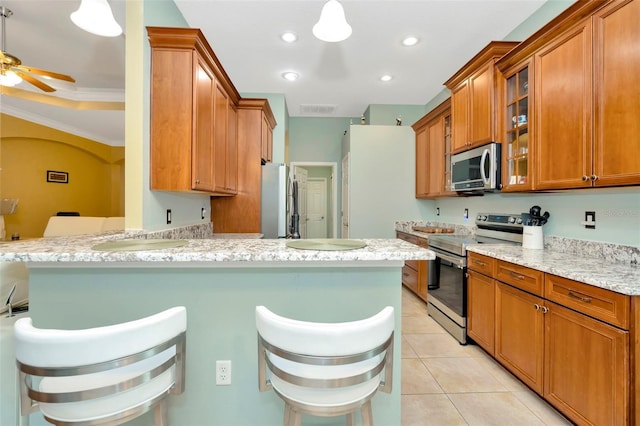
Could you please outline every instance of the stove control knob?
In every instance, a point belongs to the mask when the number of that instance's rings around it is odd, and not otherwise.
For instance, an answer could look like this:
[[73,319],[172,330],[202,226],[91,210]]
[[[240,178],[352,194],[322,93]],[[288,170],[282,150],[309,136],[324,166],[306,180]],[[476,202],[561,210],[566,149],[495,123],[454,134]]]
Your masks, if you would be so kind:
[[513,224],[516,222],[516,218],[514,216],[510,216],[508,219],[508,223]]
[[478,215],[478,220],[481,221],[485,221],[487,220],[487,216],[485,215]]
[[522,219],[521,217],[517,217],[516,219],[516,223],[518,224],[522,224]]

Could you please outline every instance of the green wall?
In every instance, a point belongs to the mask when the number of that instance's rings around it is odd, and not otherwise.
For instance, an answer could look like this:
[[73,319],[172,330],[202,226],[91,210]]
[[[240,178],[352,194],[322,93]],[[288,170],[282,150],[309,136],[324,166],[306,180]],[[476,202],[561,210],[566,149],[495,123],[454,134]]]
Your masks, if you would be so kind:
[[382,125],[395,126],[397,117],[401,118],[401,125],[406,126],[410,126],[422,117],[426,112],[425,105],[395,105],[389,104],[385,105],[381,104],[370,104],[365,115],[368,125]]
[[[187,268],[174,265],[127,267],[87,267],[93,265],[35,268],[30,271],[30,300],[33,322],[36,327],[68,329],[96,327],[137,319],[174,306],[185,306],[187,310],[186,387],[183,395],[170,395],[168,399],[169,424],[177,426],[262,426],[282,424],[284,402],[272,392],[259,392],[258,387],[255,306],[262,305],[281,315],[308,321],[333,322],[351,321],[371,316],[387,306],[394,306],[396,315],[393,392],[389,394],[379,392],[372,401],[375,423],[381,425],[400,425],[401,359],[401,262],[389,267],[372,267],[363,262],[362,267],[247,267],[217,265]],[[232,384],[228,386],[215,386],[215,360],[230,360],[232,364]],[[304,417],[304,424],[345,425],[345,417],[315,419]],[[153,416],[149,413],[132,422],[131,426],[152,425]],[[30,426],[46,425],[40,413],[33,413]]]

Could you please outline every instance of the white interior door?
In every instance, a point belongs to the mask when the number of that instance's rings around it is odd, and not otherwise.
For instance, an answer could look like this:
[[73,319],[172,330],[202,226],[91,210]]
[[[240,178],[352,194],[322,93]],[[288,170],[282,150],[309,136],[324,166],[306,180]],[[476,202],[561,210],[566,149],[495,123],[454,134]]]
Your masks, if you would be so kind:
[[294,171],[294,179],[296,179],[298,183],[298,202],[299,224],[299,228],[300,238],[307,238],[307,191],[308,171],[300,166],[295,166]]
[[327,178],[308,178],[307,185],[307,232],[308,238],[327,238]]
[[349,238],[349,162],[350,158],[348,152],[342,160],[342,182],[341,187],[342,193],[341,198],[342,202],[341,221],[341,238]]

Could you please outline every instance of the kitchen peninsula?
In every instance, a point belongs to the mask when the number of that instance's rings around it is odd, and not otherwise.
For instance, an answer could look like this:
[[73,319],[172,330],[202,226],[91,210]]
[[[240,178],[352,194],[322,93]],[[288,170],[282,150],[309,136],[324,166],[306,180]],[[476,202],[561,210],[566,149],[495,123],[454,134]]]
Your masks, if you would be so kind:
[[[405,260],[433,259],[433,252],[396,239],[380,240],[364,239],[365,248],[340,251],[300,250],[286,247],[287,240],[235,239],[187,239],[180,247],[133,251],[98,251],[91,249],[99,244],[117,241],[123,234],[51,238],[0,244],[0,261],[27,261],[30,273],[30,315],[38,328],[86,328],[132,320],[178,305],[186,306],[188,316],[186,393],[169,398],[169,416],[171,424],[198,425],[262,425],[281,424],[283,414],[282,402],[273,392],[259,393],[257,383],[257,349],[254,312],[256,305],[264,305],[278,314],[311,321],[338,322],[366,318],[389,305],[396,309],[396,324],[393,393],[379,393],[373,400],[374,417],[379,424],[400,424],[401,270]],[[215,360],[232,360],[232,385],[215,386]],[[38,413],[31,415],[31,425],[45,424]],[[331,418],[327,424],[344,424],[344,418]],[[151,417],[143,416],[138,424],[150,421]]]

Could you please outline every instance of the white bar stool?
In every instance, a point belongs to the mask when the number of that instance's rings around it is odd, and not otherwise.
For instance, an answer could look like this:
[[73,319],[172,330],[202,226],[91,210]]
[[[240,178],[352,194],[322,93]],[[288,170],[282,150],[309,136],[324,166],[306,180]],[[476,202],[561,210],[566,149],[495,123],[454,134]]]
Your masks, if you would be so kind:
[[156,425],[166,425],[166,395],[171,394],[181,394],[184,390],[187,317],[185,307],[175,307],[160,313],[137,320],[115,325],[81,330],[38,329],[32,326],[31,318],[22,318],[14,324],[15,351],[20,381],[21,410],[23,415],[39,409],[47,421],[56,425],[117,425],[129,421],[154,408]]
[[379,389],[390,394],[392,385],[393,369],[394,307],[387,307],[372,317],[358,321],[338,323],[319,323],[299,321],[279,316],[259,305],[256,309],[256,322],[258,337],[259,391],[273,389],[285,402],[283,425],[300,425],[302,413],[318,416],[330,416],[347,415],[347,424],[354,425],[356,411],[360,409],[363,425],[373,425],[371,399]]

